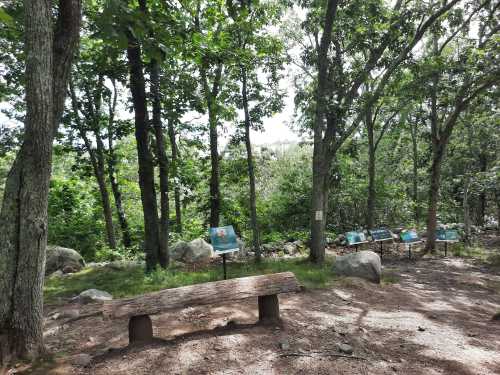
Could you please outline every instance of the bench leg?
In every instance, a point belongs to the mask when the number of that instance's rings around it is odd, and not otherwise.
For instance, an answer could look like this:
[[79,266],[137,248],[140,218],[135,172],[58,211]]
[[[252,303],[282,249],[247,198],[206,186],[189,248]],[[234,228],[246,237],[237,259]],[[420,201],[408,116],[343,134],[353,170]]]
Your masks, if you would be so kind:
[[147,342],[152,341],[153,337],[152,322],[148,315],[142,315],[138,316],[134,316],[130,318],[129,323],[129,343],[131,344],[135,342]]
[[266,323],[277,323],[280,321],[279,306],[279,301],[277,295],[270,295],[266,296],[258,296],[259,316],[259,322]]

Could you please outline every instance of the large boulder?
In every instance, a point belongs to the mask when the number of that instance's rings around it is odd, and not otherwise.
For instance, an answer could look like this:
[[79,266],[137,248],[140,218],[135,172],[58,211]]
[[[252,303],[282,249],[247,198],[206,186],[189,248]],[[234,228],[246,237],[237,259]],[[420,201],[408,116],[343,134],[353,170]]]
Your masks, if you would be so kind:
[[333,268],[334,273],[340,276],[346,276],[359,277],[376,283],[380,283],[381,277],[381,261],[379,255],[371,251],[362,251],[353,253],[342,256],[336,256]]
[[47,248],[46,265],[45,274],[48,275],[60,270],[66,273],[75,272],[80,271],[85,265],[84,259],[82,257],[78,252],[72,249],[57,246],[53,246],[49,245]]
[[192,241],[188,243],[184,241],[180,241],[173,245],[170,250],[170,256],[172,260],[181,262],[186,263],[201,263],[209,261],[214,254],[212,246],[203,240],[204,239],[199,238]]

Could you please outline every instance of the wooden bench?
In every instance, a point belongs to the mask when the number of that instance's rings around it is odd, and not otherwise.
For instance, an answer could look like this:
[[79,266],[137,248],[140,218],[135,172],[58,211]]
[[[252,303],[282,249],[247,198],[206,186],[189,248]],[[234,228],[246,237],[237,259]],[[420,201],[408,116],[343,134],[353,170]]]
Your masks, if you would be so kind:
[[228,302],[258,297],[259,322],[266,323],[275,323],[280,321],[278,294],[283,293],[300,291],[300,286],[293,272],[284,272],[273,274],[248,277],[212,282],[164,290],[146,294],[136,297],[109,301],[105,301],[103,305],[103,316],[108,319],[129,318],[129,343],[152,340],[153,336],[152,323],[149,315],[164,313],[169,310],[185,308],[190,306],[216,304],[224,302]]

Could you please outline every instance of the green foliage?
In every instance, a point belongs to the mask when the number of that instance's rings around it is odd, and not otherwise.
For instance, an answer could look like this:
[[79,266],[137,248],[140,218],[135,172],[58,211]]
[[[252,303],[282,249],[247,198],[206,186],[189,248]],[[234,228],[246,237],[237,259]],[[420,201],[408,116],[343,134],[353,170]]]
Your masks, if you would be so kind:
[[90,260],[94,259],[96,250],[103,246],[103,233],[104,229],[102,221],[102,216],[98,198],[85,182],[77,179],[65,179],[54,177],[51,182],[49,197],[49,235],[48,242],[60,246],[72,248],[78,251],[85,259]]

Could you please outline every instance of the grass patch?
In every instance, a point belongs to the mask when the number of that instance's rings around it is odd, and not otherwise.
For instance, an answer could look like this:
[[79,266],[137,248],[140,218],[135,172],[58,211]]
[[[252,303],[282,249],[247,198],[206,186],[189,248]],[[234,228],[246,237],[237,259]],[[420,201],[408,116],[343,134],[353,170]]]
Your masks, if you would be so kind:
[[458,257],[467,258],[471,258],[479,260],[486,260],[487,256],[487,252],[483,247],[479,246],[466,246],[462,243],[449,244],[448,250],[455,256]]
[[381,283],[383,285],[399,283],[400,280],[400,276],[395,273],[395,270],[385,270],[382,272]]
[[[209,265],[193,271],[173,267],[165,270],[159,269],[146,276],[142,267],[136,267],[120,270],[116,270],[108,268],[88,268],[74,274],[64,277],[51,278],[46,280],[44,290],[45,303],[57,303],[59,299],[72,297],[87,289],[93,288],[107,291],[117,298],[128,297],[159,290],[219,280],[223,278],[221,265]],[[260,264],[252,263],[228,263],[228,278],[233,278],[256,275],[290,271],[294,273],[301,284],[308,288],[321,288],[327,286],[333,278],[333,274],[331,270],[332,260],[328,259],[323,266],[316,266],[304,259],[295,259],[291,260],[263,260]]]

